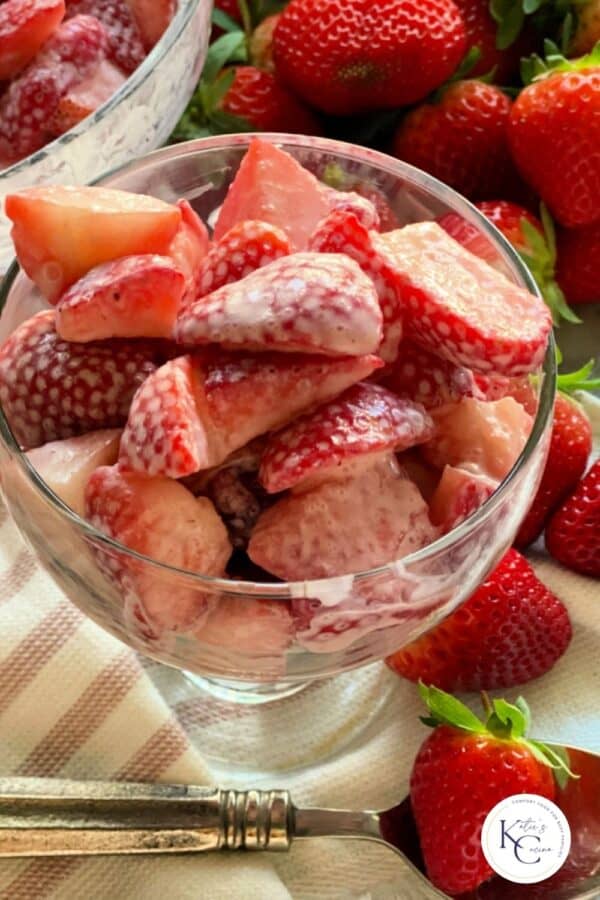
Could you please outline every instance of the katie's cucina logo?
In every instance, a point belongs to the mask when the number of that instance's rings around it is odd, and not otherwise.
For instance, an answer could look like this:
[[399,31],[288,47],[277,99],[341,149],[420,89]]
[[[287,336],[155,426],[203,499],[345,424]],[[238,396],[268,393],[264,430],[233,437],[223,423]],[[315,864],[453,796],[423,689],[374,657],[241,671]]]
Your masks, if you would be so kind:
[[483,825],[481,840],[482,848],[485,858],[494,871],[509,881],[520,883],[535,883],[550,877],[563,865],[569,853],[571,837],[568,821],[558,806],[545,798],[535,794],[519,794],[507,798],[499,803],[490,811]]

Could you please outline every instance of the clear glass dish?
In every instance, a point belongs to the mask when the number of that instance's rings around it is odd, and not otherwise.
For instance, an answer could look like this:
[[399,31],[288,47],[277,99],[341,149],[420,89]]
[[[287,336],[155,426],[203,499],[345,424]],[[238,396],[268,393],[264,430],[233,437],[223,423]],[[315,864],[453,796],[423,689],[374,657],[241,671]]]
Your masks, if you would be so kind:
[[[195,88],[205,59],[210,31],[211,0],[178,0],[177,12],[161,39],[138,68],[109,100],[71,130],[24,159],[0,172],[0,202],[9,193],[38,184],[55,183],[86,184],[109,170],[162,146],[168,138]],[[14,254],[9,235],[10,223],[0,208],[0,271],[5,272]]]
[[[308,683],[376,662],[429,629],[469,596],[509,547],[536,489],[545,459],[550,433],[555,386],[555,353],[549,346],[539,384],[538,408],[532,431],[519,460],[498,489],[475,514],[450,533],[416,553],[370,571],[317,581],[269,584],[216,579],[162,565],[129,550],[104,536],[66,507],[45,485],[15,442],[5,417],[0,410],[0,468],[4,498],[18,527],[48,572],[83,612],[122,641],[155,660],[187,672],[217,697],[253,704],[292,694]],[[377,152],[334,141],[297,136],[262,135],[279,144],[317,174],[332,162],[383,191],[402,223],[434,218],[452,211],[474,226],[495,250],[498,264],[513,281],[535,292],[531,276],[505,240],[468,202],[428,175]],[[219,206],[251,138],[246,134],[200,140],[158,151],[102,178],[102,184],[151,194],[170,202],[185,196],[205,218]],[[124,569],[146,579],[169,597],[183,591],[209,598],[214,607],[207,625],[185,633],[149,634],[136,617],[137,598],[113,573]],[[2,286],[0,330],[4,336],[43,304],[14,263]]]

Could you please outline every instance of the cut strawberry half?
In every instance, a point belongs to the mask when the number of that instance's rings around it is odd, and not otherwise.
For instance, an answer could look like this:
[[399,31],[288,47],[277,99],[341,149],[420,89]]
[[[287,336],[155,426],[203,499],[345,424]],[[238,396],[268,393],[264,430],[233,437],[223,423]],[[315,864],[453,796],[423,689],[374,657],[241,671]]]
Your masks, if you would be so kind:
[[65,0],[6,0],[0,7],[0,81],[13,79],[35,56],[63,19],[65,12]]
[[[205,575],[219,577],[223,575],[231,550],[225,527],[208,498],[196,498],[183,486],[167,478],[150,478],[122,470],[119,466],[97,468],[88,481],[85,497],[86,516],[93,526],[121,544],[160,563]],[[166,578],[148,564],[129,559],[124,554],[107,550],[98,553],[98,562],[108,577],[119,585],[130,607],[139,604],[138,616],[155,629],[180,630],[192,628],[205,616],[214,602],[207,592]]]
[[329,212],[331,189],[319,181],[290,155],[272,144],[257,138],[251,141],[221,209],[214,230],[215,239],[219,240],[237,223],[244,220],[259,220],[277,226],[287,233],[294,250],[306,249],[308,240],[316,225]]
[[181,210],[152,197],[99,187],[46,186],[27,189],[6,197],[5,213],[14,223],[11,234],[21,266],[50,302],[56,302],[64,290],[97,265],[121,257],[147,253],[166,254],[181,222]]
[[98,429],[118,427],[125,423],[131,400],[137,388],[155,369],[156,349],[149,343],[129,341],[77,344],[67,343],[56,334],[54,310],[44,310],[26,321],[13,333],[0,350],[0,401],[16,440],[26,449]]
[[238,281],[257,269],[275,260],[291,253],[291,246],[287,234],[278,227],[259,221],[246,220],[236,224],[212,247],[203,261],[198,274],[198,296],[202,297],[225,285]]
[[434,429],[433,422],[421,406],[409,400],[398,398],[381,386],[369,383],[359,383],[350,388],[339,397],[310,414],[296,420],[269,439],[261,460],[259,478],[266,490],[273,493],[314,483],[315,474],[321,479],[344,474],[346,463],[360,459],[366,461],[374,455],[396,450],[402,450],[431,439]]
[[[421,548],[435,539],[438,532],[429,519],[427,506],[416,486],[401,473],[393,454],[385,454],[373,460],[371,465],[345,479],[322,482],[308,491],[283,497],[261,515],[255,527],[248,546],[248,555],[260,567],[285,580],[319,579],[358,572],[391,562]],[[360,511],[360,527],[357,527],[357,511]]]
[[185,277],[169,257],[146,254],[119,258],[94,268],[68,289],[60,298],[56,311],[56,330],[65,341],[83,342],[115,337],[171,337],[185,286]]
[[181,213],[181,221],[178,229],[169,247],[168,252],[179,269],[184,273],[186,284],[184,302],[189,302],[195,298],[197,294],[201,264],[209,251],[210,241],[207,229],[204,223],[185,199],[180,199],[176,205]]
[[382,317],[373,283],[353,260],[340,254],[321,254],[304,252],[281,258],[252,273],[240,281],[225,286],[185,308],[180,315],[175,330],[175,337],[178,342],[188,346],[216,343],[234,349],[319,353],[333,356],[360,355],[376,352],[382,337]]
[[394,270],[405,310],[407,335],[423,347],[452,362],[484,373],[494,371],[507,375],[520,375],[533,371],[542,364],[552,324],[551,315],[542,299],[518,287],[486,263],[463,248],[435,223],[423,222],[373,237],[374,245]]
[[442,477],[430,501],[430,515],[433,523],[441,527],[442,533],[447,533],[463,521],[474,512],[488,499],[498,486],[499,482],[485,475],[470,471],[457,467],[446,465],[443,470]]
[[488,402],[472,398],[463,398],[459,403],[446,406],[431,412],[436,426],[435,436],[423,448],[423,452],[428,461],[439,468],[447,465],[467,468],[472,472],[500,481],[506,476],[516,462],[524,447],[532,427],[532,418],[511,396],[500,400]]
[[472,372],[464,367],[458,366],[427,351],[410,341],[406,340],[400,345],[398,358],[388,370],[382,383],[391,391],[399,396],[410,398],[428,408],[436,408],[450,402],[458,401],[461,397],[477,395],[479,392]]
[[231,453],[258,435],[283,425],[308,408],[330,399],[380,366],[382,361],[373,356],[332,360],[307,356],[283,356],[267,354],[257,356],[210,353],[202,357],[185,356],[167,363],[142,385],[133,400],[121,445],[120,460],[123,466],[148,474],[165,474],[178,478],[218,465]]
[[48,123],[48,127],[52,134],[59,136],[72,128],[102,105],[114,95],[126,81],[126,77],[117,67],[107,60],[102,60],[90,75],[75,85],[61,98],[55,111]]
[[[309,250],[324,253],[343,253],[357,262],[365,273],[374,282],[383,318],[383,337],[378,353],[385,362],[392,362],[396,359],[403,331],[403,311],[396,283],[395,274],[375,248],[368,228],[357,216],[351,205],[347,206],[342,203],[336,203],[336,207],[318,224],[309,241]],[[341,199],[349,195],[339,194]]]
[[30,463],[54,493],[79,515],[83,516],[85,511],[84,495],[87,483],[93,471],[99,467],[114,464],[117,460],[121,431],[116,428],[91,432],[80,436],[59,441],[52,441],[27,452]]

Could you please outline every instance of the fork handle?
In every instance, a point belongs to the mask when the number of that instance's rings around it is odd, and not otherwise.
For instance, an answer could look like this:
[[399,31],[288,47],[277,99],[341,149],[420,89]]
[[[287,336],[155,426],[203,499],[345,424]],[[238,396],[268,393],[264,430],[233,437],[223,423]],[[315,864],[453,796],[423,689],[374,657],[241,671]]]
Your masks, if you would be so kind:
[[210,789],[193,786],[104,782],[80,782],[54,779],[0,778],[0,858],[53,856],[173,853],[208,851],[221,849],[288,850],[291,843],[294,826],[294,809],[288,791],[242,791]]

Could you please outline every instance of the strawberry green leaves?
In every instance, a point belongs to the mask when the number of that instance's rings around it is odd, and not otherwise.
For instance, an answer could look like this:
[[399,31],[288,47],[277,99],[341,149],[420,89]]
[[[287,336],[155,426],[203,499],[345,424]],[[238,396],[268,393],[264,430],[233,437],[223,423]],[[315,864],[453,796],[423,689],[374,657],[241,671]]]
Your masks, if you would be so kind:
[[419,686],[419,692],[431,715],[427,717],[422,717],[421,721],[425,724],[433,727],[444,724],[473,733],[485,733],[485,725],[466,705],[451,695],[433,686],[427,686],[420,681]]

